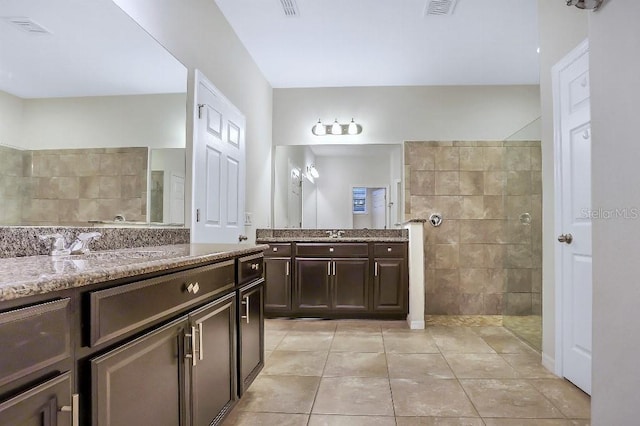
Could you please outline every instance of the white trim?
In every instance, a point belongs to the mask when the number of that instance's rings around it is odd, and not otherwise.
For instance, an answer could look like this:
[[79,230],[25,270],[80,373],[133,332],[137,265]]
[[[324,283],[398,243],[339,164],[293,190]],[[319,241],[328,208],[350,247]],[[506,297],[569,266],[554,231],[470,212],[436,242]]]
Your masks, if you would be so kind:
[[[561,151],[561,122],[560,99],[560,83],[559,79],[560,73],[589,51],[588,39],[587,38],[552,67],[553,121],[554,145],[554,199],[555,203],[554,220],[554,236],[562,234],[562,189],[561,162],[562,158]],[[558,244],[554,245],[555,272],[554,276],[555,310],[555,360],[546,354],[543,354],[543,365],[559,376],[563,377],[563,287],[561,286],[563,274],[562,265],[562,247]]]
[[411,320],[410,315],[408,315],[407,318],[407,322],[409,326],[410,329],[415,330],[421,329],[425,329],[425,322],[423,319],[422,321],[416,320]]

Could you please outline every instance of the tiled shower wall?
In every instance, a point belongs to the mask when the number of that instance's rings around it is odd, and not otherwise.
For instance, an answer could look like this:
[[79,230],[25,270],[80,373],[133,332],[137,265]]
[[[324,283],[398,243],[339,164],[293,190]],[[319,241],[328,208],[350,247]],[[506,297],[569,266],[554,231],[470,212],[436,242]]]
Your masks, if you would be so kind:
[[542,258],[541,227],[541,159],[540,142],[468,142],[405,142],[405,218],[428,218],[433,213],[441,213],[444,220],[440,227],[433,227],[427,222],[425,226],[425,256],[426,314],[466,315],[522,315],[541,314],[541,262]]
[[[22,151],[2,147],[2,165],[6,162],[4,152],[8,152],[7,158],[15,159],[11,174],[0,171],[0,190],[6,192],[0,198],[8,212],[20,211],[18,215],[13,213],[0,216],[0,224],[5,225],[75,225],[94,220],[113,220],[115,215],[124,215],[127,220],[136,221],[146,221],[147,201],[147,184],[148,148],[108,148]],[[19,197],[12,197],[12,188],[20,187]],[[14,174],[20,163],[20,174]]]

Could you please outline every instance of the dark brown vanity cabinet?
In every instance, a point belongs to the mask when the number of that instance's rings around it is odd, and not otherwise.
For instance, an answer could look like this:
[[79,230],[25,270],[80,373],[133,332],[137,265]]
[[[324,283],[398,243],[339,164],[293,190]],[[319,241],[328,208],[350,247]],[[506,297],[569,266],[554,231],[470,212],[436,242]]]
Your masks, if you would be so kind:
[[[406,242],[346,242],[324,243],[296,242],[272,244],[266,252],[265,262],[266,296],[265,309],[268,316],[306,316],[334,318],[344,317],[401,318],[408,313],[408,247]],[[293,274],[289,265],[289,260],[293,261]],[[283,256],[276,258],[276,252]]]
[[78,424],[78,396],[73,394],[72,380],[71,313],[70,298],[65,297],[0,312],[0,395],[12,395],[0,403],[0,425],[65,425],[70,426]]
[[264,308],[266,313],[290,312],[292,301],[291,296],[292,278],[291,244],[271,244],[269,248],[265,252],[264,264],[265,288],[265,299]]
[[[351,313],[369,310],[369,269],[368,248],[366,243],[346,244],[306,244],[298,243],[296,247],[296,255],[306,257],[296,257],[296,308],[302,312],[340,312]],[[312,255],[317,258],[307,258]]]
[[260,372],[264,365],[264,279],[260,279],[242,287],[239,291],[239,296],[240,306],[238,314],[238,338],[239,342],[238,351],[239,366],[238,391],[239,395],[242,395]]
[[377,312],[406,312],[407,308],[408,294],[407,245],[400,243],[377,243],[373,244],[374,264],[373,291],[373,310]]

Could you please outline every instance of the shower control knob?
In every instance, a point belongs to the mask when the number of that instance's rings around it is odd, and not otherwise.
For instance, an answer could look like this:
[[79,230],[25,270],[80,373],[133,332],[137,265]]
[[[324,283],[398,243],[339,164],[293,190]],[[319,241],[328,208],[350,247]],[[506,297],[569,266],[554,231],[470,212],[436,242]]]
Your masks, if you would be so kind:
[[573,238],[571,234],[570,233],[568,234],[563,234],[557,237],[558,241],[562,243],[571,244],[573,240]]

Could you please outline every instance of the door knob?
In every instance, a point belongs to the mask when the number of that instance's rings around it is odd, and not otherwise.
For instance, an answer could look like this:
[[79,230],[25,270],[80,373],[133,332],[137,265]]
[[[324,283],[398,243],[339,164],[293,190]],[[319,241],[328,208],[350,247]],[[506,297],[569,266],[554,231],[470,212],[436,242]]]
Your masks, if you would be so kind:
[[248,239],[248,237],[244,235],[239,235],[238,240],[240,242],[241,242]]
[[562,243],[571,244],[573,239],[572,235],[570,233],[566,234],[563,234],[557,237],[558,241]]

